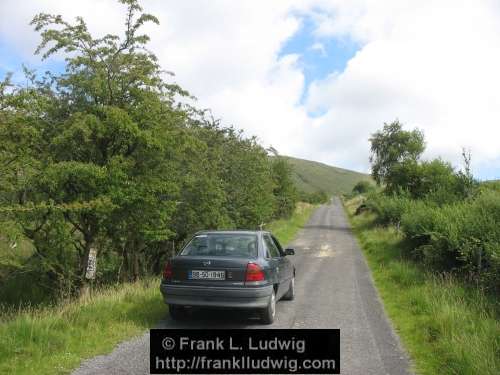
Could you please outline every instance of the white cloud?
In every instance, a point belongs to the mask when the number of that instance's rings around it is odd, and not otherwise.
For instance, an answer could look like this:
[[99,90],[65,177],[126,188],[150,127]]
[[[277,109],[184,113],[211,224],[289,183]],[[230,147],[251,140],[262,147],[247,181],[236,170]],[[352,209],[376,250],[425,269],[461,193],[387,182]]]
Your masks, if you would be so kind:
[[[348,36],[362,43],[362,47],[350,61],[343,72],[312,83],[307,102],[309,110],[321,108],[328,112],[317,120],[319,130],[311,134],[310,142],[318,145],[327,155],[343,164],[365,165],[368,154],[367,135],[381,127],[382,122],[398,118],[409,126],[424,129],[428,145],[426,157],[442,156],[456,165],[460,164],[461,147],[471,148],[475,168],[491,169],[500,156],[500,96],[496,94],[500,79],[497,69],[500,63],[500,14],[498,5],[488,1],[445,1],[429,1],[348,1],[315,2],[323,12],[312,13],[318,22],[316,33],[322,37],[339,37]],[[500,176],[500,166],[496,166],[496,176]]]
[[[277,147],[284,153],[292,153],[301,145],[302,133],[306,126],[307,114],[298,104],[303,90],[304,78],[297,64],[297,56],[290,55],[279,57],[281,46],[299,29],[300,19],[290,11],[294,5],[286,1],[265,2],[259,5],[249,0],[232,1],[216,0],[204,1],[174,1],[164,2],[144,1],[145,11],[155,14],[160,20],[160,26],[153,25],[147,26],[147,32],[151,37],[150,49],[156,53],[164,69],[175,72],[177,81],[199,99],[198,105],[204,108],[211,108],[215,116],[222,117],[223,122],[245,130],[248,135],[257,135],[266,146],[271,144]],[[10,26],[0,28],[0,37],[20,47],[23,58],[27,58],[35,48],[38,38],[27,25],[33,14],[39,11],[59,13],[68,18],[81,14],[88,21],[90,30],[101,33],[119,31],[123,22],[123,7],[111,1],[72,1],[70,6],[60,7],[55,0],[24,1],[21,9],[17,9],[15,0],[7,0],[1,5],[0,14],[10,14]],[[288,134],[285,141],[284,134]]]
[[39,35],[33,31],[33,27],[29,25],[34,16],[39,13],[60,14],[64,16],[67,20],[72,21],[78,16],[82,16],[86,21],[91,31],[96,33],[121,32],[123,21],[120,11],[125,8],[116,1],[70,1],[48,0],[28,0],[24,1],[14,0],[0,0],[0,40],[7,44],[14,50],[19,53],[22,59],[31,64],[35,64],[39,62],[39,57],[34,57],[33,54],[40,41]]
[[[500,167],[494,166],[500,159],[500,96],[496,93],[500,83],[500,7],[495,0],[432,1],[390,0],[304,0],[261,2],[241,0],[155,1],[144,2],[145,10],[160,17],[161,26],[147,26],[152,38],[151,48],[159,57],[163,68],[176,72],[176,80],[198,98],[200,107],[208,107],[227,124],[233,124],[283,152],[350,168],[368,170],[369,135],[384,124],[397,118],[409,127],[419,127],[425,131],[428,144],[427,157],[442,156],[458,165],[462,145],[471,149],[476,169],[485,171],[484,176],[500,176]],[[37,44],[38,37],[26,24],[38,10],[71,16],[82,15],[88,20],[91,30],[98,32],[119,32],[123,22],[122,6],[113,1],[80,1],[62,2],[54,0],[25,1],[1,0],[0,5],[0,40],[8,40],[26,60]],[[278,51],[299,28],[304,14],[315,22],[316,48],[319,52],[328,38],[339,38],[356,41],[361,47],[343,71],[315,81],[308,88],[304,88],[304,76],[296,55],[280,56]],[[304,89],[308,90],[305,104],[300,103]]]

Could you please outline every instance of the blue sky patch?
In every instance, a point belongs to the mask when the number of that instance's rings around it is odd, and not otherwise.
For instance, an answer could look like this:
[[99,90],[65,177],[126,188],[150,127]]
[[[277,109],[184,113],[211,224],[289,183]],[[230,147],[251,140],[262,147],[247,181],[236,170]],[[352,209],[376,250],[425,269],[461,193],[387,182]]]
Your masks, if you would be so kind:
[[51,58],[43,61],[40,55],[39,55],[29,59],[23,57],[15,47],[6,43],[0,39],[0,81],[5,77],[7,73],[13,73],[12,81],[15,83],[21,84],[25,82],[22,68],[23,64],[29,69],[35,70],[38,75],[43,75],[46,71],[50,71],[53,73],[63,73],[66,65],[65,61]]
[[336,71],[340,72],[344,70],[348,61],[351,59],[360,48],[358,44],[347,38],[318,38],[314,33],[315,26],[313,20],[306,16],[302,18],[302,24],[298,31],[287,41],[279,53],[279,57],[290,54],[295,54],[299,55],[299,59],[298,63],[302,70],[305,78],[305,85],[301,100],[303,102],[307,93],[307,89],[312,81],[326,78],[330,74]]

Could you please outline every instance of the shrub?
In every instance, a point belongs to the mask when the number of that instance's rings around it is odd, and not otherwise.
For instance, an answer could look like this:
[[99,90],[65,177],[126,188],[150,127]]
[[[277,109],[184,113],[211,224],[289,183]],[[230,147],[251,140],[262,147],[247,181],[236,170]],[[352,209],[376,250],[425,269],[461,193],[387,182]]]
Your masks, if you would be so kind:
[[354,195],[363,194],[373,191],[375,188],[375,186],[371,183],[369,181],[363,180],[361,181],[360,181],[353,187],[352,192]]
[[412,187],[412,197],[419,199],[429,199],[439,204],[451,203],[464,197],[460,193],[460,179],[458,174],[456,174],[451,164],[440,159],[435,159],[431,161],[425,161],[420,164],[417,169],[418,179]]
[[401,163],[393,167],[394,170],[393,185],[384,187],[387,194],[400,194],[402,190],[408,195],[415,199],[423,199],[435,202],[440,205],[456,202],[467,198],[474,194],[477,184],[469,175],[460,171],[457,173],[449,163],[438,158],[430,161]]
[[411,202],[410,198],[404,195],[398,195],[388,196],[386,195],[373,193],[368,195],[366,203],[367,207],[377,214],[377,222],[384,225],[392,224],[399,226],[403,214]]
[[447,204],[439,204],[433,199],[413,199],[407,194],[389,196],[375,193],[368,194],[363,206],[374,212],[377,216],[377,223],[384,225],[394,225],[400,228],[409,244],[409,254],[413,259],[423,262],[426,266],[441,271],[452,272],[487,289],[494,291],[500,291],[500,191],[493,189],[482,189],[476,196]]
[[404,233],[414,246],[414,254],[427,264],[440,270],[454,271],[483,286],[490,289],[498,290],[500,286],[500,193],[493,191],[485,191],[475,198],[439,207],[425,201],[415,202],[408,206],[408,210],[402,215],[401,226]]
[[[94,38],[82,17],[72,24],[55,15],[40,13],[30,22],[41,35],[41,42],[36,51],[46,58],[57,52],[66,57],[63,71],[41,74],[25,69],[26,84],[14,84],[9,74],[0,81],[0,221],[17,222],[23,238],[30,239],[34,252],[13,265],[0,254],[0,302],[6,302],[2,294],[5,276],[15,266],[21,276],[32,274],[36,285],[43,285],[67,295],[86,294],[90,284],[85,276],[89,254],[95,250],[99,256],[95,284],[135,279],[160,269],[159,262],[193,233],[201,229],[254,228],[266,221],[292,215],[297,200],[289,166],[283,158],[271,158],[255,137],[249,137],[232,127],[225,127],[206,110],[183,104],[189,93],[171,81],[161,68],[156,57],[145,48],[149,38],[141,29],[148,22],[159,22],[154,16],[143,12],[137,0],[121,0],[127,8],[125,38],[110,34]],[[29,288],[16,288],[20,281],[11,279],[12,290],[33,291]],[[2,263],[9,263],[7,272]]]
[[479,189],[482,191],[489,191],[491,190],[500,193],[500,180],[491,180],[489,181],[485,181],[480,184]]
[[312,204],[320,204],[325,203],[327,202],[329,197],[327,193],[323,191],[319,191],[315,192],[309,193],[304,192],[300,192],[299,195],[299,199],[300,201]]

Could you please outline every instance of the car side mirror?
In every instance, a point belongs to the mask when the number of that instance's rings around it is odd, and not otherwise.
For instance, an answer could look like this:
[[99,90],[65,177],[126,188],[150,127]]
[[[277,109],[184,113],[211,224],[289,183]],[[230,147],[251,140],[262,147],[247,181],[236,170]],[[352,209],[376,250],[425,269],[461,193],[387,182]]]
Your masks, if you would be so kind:
[[285,255],[295,255],[295,250],[292,248],[289,248],[285,249]]

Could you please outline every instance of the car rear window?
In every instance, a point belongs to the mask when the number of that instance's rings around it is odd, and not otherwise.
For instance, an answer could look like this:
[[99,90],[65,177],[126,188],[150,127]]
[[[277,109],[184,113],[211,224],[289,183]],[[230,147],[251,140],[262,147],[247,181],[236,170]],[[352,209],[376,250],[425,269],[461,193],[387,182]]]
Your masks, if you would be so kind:
[[246,257],[257,258],[257,236],[253,234],[205,234],[195,236],[182,251],[179,255],[184,256],[215,256],[238,257]]

